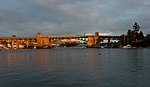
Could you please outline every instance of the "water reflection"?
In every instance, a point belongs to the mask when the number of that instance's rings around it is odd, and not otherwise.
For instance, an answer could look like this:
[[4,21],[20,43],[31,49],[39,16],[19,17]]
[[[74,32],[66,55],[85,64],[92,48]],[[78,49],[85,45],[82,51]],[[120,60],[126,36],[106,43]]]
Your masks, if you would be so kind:
[[[64,87],[68,86],[75,87],[110,87],[136,87],[141,86],[145,87],[150,84],[148,81],[150,80],[150,67],[149,50],[147,49],[73,49],[69,48],[67,49],[58,49],[24,50],[18,50],[4,51],[0,53],[0,78],[4,78],[5,79],[0,79],[0,87]],[[98,54],[101,53],[101,55]]]
[[[142,72],[143,66],[143,58],[139,52],[139,50],[135,50],[131,53],[129,54],[131,54],[130,57],[129,64],[130,62],[130,71],[134,73],[135,74],[139,72]],[[142,51],[141,49],[140,52]]]

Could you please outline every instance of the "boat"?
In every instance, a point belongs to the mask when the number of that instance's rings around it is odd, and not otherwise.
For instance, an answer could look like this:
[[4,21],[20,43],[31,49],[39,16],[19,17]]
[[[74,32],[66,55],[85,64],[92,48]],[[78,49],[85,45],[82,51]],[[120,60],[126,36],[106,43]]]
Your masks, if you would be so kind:
[[125,45],[127,46],[123,46],[122,48],[132,48],[131,45]]

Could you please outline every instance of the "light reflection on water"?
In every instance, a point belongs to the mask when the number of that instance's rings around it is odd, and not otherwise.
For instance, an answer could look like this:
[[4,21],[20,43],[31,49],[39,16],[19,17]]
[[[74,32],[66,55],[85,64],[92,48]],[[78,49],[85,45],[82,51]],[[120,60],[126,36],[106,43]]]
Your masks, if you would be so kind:
[[150,76],[150,64],[149,51],[150,49],[88,49],[64,48],[66,49],[63,48],[59,49],[52,49],[30,50],[11,50],[9,51],[5,50],[0,52],[0,87],[67,87],[120,87],[149,87],[150,83],[149,84]]

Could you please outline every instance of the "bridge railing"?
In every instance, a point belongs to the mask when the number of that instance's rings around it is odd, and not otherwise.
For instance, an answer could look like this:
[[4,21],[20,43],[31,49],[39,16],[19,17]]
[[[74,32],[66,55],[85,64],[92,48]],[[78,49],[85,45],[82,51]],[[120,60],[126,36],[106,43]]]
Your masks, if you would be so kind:
[[72,37],[77,38],[84,37],[88,37],[88,35],[51,35],[47,37],[52,38],[64,38],[68,37],[69,38],[74,38]]
[[[84,34],[86,35],[57,35],[43,36],[43,37],[56,38],[86,38],[90,36],[96,36],[94,35],[88,35]],[[0,37],[0,40],[13,39],[36,39],[36,37],[31,37],[33,36],[30,37],[22,36],[19,36],[15,37]],[[100,37],[105,38],[118,38],[121,36],[112,36],[100,35]]]
[[18,36],[20,37],[16,36],[18,37],[0,37],[0,39],[10,39],[17,38],[15,39],[22,38],[22,39],[26,38],[29,39],[34,38],[36,37],[30,37]]

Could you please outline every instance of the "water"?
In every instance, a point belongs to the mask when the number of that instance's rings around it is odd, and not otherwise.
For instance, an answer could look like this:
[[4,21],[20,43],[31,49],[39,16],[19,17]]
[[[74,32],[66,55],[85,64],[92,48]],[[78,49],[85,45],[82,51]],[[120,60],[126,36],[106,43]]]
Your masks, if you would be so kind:
[[65,48],[61,48],[59,49],[52,49],[30,50],[4,50],[0,52],[0,87],[149,87],[150,85],[150,61],[149,54],[150,49],[97,49]]

